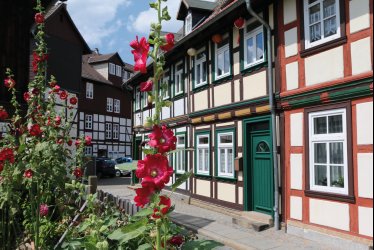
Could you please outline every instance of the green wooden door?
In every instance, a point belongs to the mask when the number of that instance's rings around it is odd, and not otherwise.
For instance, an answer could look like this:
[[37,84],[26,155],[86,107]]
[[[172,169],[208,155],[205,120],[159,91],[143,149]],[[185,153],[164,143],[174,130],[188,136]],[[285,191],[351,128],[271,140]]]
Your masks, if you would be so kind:
[[253,211],[255,211],[272,215],[273,207],[274,203],[273,182],[272,155],[271,148],[270,149],[271,141],[270,133],[253,132],[255,133],[251,133],[251,161],[252,183],[252,207]]

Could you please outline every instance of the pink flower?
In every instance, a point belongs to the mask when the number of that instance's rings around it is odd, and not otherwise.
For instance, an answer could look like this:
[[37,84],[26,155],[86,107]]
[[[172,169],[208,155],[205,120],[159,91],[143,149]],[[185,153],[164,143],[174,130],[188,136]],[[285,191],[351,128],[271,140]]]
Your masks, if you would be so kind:
[[66,100],[68,97],[68,93],[65,91],[61,91],[59,95],[61,100]]
[[55,125],[58,126],[61,124],[61,117],[60,116],[56,116],[54,120],[55,120]]
[[33,177],[33,171],[30,169],[29,169],[25,171],[24,176],[24,177],[29,179]]
[[48,205],[44,204],[41,204],[40,207],[40,216],[42,217],[46,217],[48,215],[49,211]]
[[85,145],[88,146],[92,145],[92,138],[89,136],[85,136]]
[[29,102],[31,97],[29,92],[25,92],[23,96],[25,101],[28,102]]
[[70,104],[72,105],[76,105],[78,103],[78,99],[76,97],[72,97],[71,99],[70,97]]
[[139,42],[138,35],[135,40],[130,43],[130,46],[134,49],[131,51],[134,56],[135,65],[134,66],[134,71],[139,71],[143,74],[147,72],[147,67],[146,67],[148,55],[150,47],[150,45],[147,41],[145,37],[142,37]]
[[166,126],[162,126],[162,128],[158,127],[160,126],[155,125],[153,128],[153,132],[149,135],[148,136],[150,140],[147,144],[152,147],[157,149],[159,153],[163,154],[164,153],[175,150],[176,148],[176,144],[177,140],[172,130],[168,129]]
[[136,196],[134,199],[136,206],[144,208],[142,207],[146,206],[150,201],[151,197],[154,193],[155,191],[153,187],[144,187],[136,189]]
[[140,84],[140,91],[143,92],[149,92],[153,90],[153,84],[154,84],[152,80],[147,80],[149,81],[143,82]]
[[10,78],[6,79],[5,78],[4,83],[5,87],[10,88],[14,88],[16,83],[15,83],[14,79]]
[[0,120],[4,120],[8,119],[9,116],[6,110],[2,107],[0,107]]
[[172,50],[175,44],[175,39],[174,34],[170,33],[168,33],[165,37],[166,44],[160,47],[163,51],[167,52],[171,50],[171,48]]
[[81,168],[77,168],[73,171],[73,175],[77,178],[81,178],[83,176],[83,172]]
[[41,13],[37,13],[35,16],[35,22],[38,24],[42,24],[44,21],[45,20],[43,14]]

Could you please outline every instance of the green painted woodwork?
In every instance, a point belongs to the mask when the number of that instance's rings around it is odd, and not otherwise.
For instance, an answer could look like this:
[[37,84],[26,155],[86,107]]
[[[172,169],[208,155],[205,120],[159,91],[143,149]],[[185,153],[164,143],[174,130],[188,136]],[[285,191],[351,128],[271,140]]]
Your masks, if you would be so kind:
[[[180,135],[184,135],[185,137],[185,145],[184,149],[188,148],[188,141],[187,132],[176,132],[175,135],[177,137]],[[190,169],[189,170],[187,162],[189,161],[188,158],[188,154],[186,150],[185,152],[185,161],[186,159],[185,163],[186,163],[184,167],[184,171],[189,171]],[[177,169],[175,168],[175,164],[174,160],[175,160],[174,154],[173,154],[169,156],[172,157],[172,161],[174,166],[173,167],[174,170],[177,175],[181,175],[183,174],[177,173]]]
[[218,171],[219,166],[218,163],[218,135],[222,133],[233,133],[233,150],[234,160],[236,157],[235,158],[236,154],[236,130],[233,126],[233,128],[217,129],[215,131],[215,148],[215,165],[214,163],[215,175],[216,179],[218,179],[230,181],[235,181],[237,180],[236,171],[234,171],[234,176],[233,178],[227,177],[223,177],[219,176]]
[[[209,130],[205,130],[207,131],[196,132],[194,136],[194,145],[195,143],[194,148],[195,146],[194,155],[194,175],[200,177],[211,178],[212,174],[211,172],[211,168],[209,168],[209,174],[206,175],[202,174],[198,174],[197,171],[197,137],[200,135],[208,135],[209,137],[209,154],[207,155],[211,155],[211,147],[212,143],[211,139],[211,131]],[[211,164],[211,159],[209,159],[209,167]]]

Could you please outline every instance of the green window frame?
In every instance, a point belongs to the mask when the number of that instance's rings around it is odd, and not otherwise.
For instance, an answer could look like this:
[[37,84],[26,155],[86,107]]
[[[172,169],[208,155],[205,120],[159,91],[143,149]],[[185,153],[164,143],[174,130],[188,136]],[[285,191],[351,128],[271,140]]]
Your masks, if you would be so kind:
[[[173,81],[174,89],[173,87],[174,98],[177,97],[184,95],[184,90],[186,81],[185,76],[185,61],[186,60],[182,59],[174,65],[174,77]],[[180,91],[178,93],[177,90],[178,79],[181,79],[182,82],[180,87]],[[179,67],[182,66],[182,68]]]
[[[173,154],[173,158],[174,168],[176,174],[184,174],[186,171],[187,165],[186,163],[188,159],[187,158],[187,153],[185,150],[187,146],[187,133],[185,132],[177,132],[175,136],[177,137],[177,141],[176,146],[177,150],[181,150],[183,151],[178,151]],[[183,140],[183,143],[180,142],[181,138],[185,138]]]
[[[205,131],[201,132],[196,132],[195,135],[195,154],[194,158],[195,162],[194,167],[195,172],[194,170],[196,176],[201,176],[210,177],[211,175],[211,132],[209,131]],[[201,143],[205,141],[199,140],[205,138],[209,139],[208,140],[207,143]],[[200,163],[205,163],[205,166],[200,167]]]
[[[198,89],[208,85],[209,83],[208,84],[209,79],[208,74],[209,67],[208,66],[208,47],[204,46],[198,50],[197,54],[193,58],[193,66],[191,74],[192,72],[193,90]],[[205,81],[199,81],[198,77],[200,74],[200,80],[204,79],[203,74],[204,76],[204,63],[205,65]]]
[[[236,155],[236,128],[226,128],[224,129],[217,129],[215,132],[215,174],[216,178],[223,179],[232,180],[236,180],[236,173],[234,164]],[[223,167],[221,164],[223,160],[225,164]],[[229,139],[231,135],[231,143]],[[231,158],[230,155],[230,150],[231,152]],[[231,173],[229,172],[231,168]]]

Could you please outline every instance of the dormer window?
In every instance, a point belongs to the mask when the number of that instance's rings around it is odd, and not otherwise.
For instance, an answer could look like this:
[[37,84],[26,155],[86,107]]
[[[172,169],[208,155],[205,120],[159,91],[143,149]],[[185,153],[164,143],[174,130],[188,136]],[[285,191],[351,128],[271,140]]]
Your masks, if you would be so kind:
[[186,18],[185,21],[185,33],[186,35],[190,33],[191,33],[192,29],[192,17],[191,13],[189,13]]

